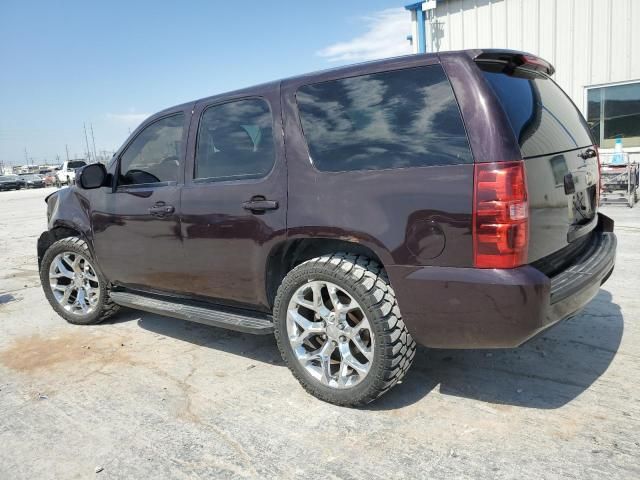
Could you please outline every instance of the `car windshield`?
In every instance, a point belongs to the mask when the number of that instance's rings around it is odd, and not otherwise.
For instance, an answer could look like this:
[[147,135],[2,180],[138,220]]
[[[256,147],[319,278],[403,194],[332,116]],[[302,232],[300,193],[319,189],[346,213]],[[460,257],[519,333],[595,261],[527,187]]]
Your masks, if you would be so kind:
[[38,175],[34,174],[30,174],[28,175],[24,175],[23,177],[28,180],[39,180],[42,178]]

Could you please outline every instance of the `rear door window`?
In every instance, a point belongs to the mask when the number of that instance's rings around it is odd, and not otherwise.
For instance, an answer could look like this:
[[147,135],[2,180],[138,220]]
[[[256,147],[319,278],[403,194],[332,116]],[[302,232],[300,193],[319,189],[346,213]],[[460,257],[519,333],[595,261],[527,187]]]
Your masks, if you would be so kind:
[[504,65],[499,64],[479,63],[483,73],[499,100],[509,120],[514,133],[519,143],[524,158],[567,151],[585,147],[593,144],[586,121],[570,99],[553,80],[543,74],[523,69],[517,69],[511,74],[503,73]]
[[441,65],[428,66],[354,77],[303,86],[296,95],[303,131],[307,141],[312,162],[319,170],[328,171],[369,170],[471,163],[473,160],[459,109],[449,82]]
[[271,110],[265,100],[254,98],[229,102],[207,108],[202,115],[198,130],[194,177],[196,179],[221,180],[231,180],[260,178],[269,174],[275,159]]

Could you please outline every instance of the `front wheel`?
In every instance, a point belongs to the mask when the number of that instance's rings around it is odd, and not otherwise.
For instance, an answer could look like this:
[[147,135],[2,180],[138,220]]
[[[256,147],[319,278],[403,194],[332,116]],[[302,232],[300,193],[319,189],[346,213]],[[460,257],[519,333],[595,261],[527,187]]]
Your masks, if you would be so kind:
[[82,239],[75,237],[68,237],[57,241],[49,247],[42,260],[40,268],[41,283],[47,299],[56,312],[70,323],[85,325],[99,323],[117,312],[118,306],[111,301],[106,281],[101,276],[94,266],[94,262],[87,244]]
[[389,390],[406,375],[415,354],[416,344],[404,325],[394,294],[384,270],[376,262],[362,256],[338,253],[312,259],[294,268],[285,278],[278,291],[274,309],[275,334],[283,359],[294,375],[308,392],[325,401],[344,406],[359,406],[371,402]]

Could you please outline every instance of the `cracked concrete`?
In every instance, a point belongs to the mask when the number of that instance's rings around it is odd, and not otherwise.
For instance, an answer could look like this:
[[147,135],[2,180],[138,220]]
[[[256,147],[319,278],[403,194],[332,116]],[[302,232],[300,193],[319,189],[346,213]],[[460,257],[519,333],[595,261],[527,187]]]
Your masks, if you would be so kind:
[[640,328],[637,323],[640,311],[640,210],[609,206],[605,211],[616,220],[620,244],[615,273],[582,315],[561,324],[518,349],[477,351],[420,350],[406,381],[366,410],[345,409],[323,403],[306,394],[283,366],[272,337],[251,336],[129,310],[104,325],[89,327],[68,325],[49,308],[39,286],[35,252],[37,237],[45,227],[44,191],[0,192],[0,251],[4,252],[0,278],[0,478],[315,478],[597,478],[640,478]]

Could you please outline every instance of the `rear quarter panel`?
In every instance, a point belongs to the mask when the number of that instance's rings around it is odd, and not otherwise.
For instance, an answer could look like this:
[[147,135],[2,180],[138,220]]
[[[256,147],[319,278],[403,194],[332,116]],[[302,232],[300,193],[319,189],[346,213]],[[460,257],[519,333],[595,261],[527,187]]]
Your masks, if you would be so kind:
[[[375,252],[385,265],[427,265],[470,266],[472,261],[471,229],[473,170],[473,164],[448,166],[418,167],[388,170],[337,172],[318,171],[311,163],[296,104],[296,91],[301,85],[334,79],[330,71],[316,77],[304,77],[283,82],[282,93],[286,154],[289,173],[289,204],[287,221],[289,238],[330,238],[344,240],[365,245]],[[395,65],[386,65],[383,71],[438,63],[436,56],[416,56]],[[350,75],[341,72],[340,78],[378,72],[356,65]]]

